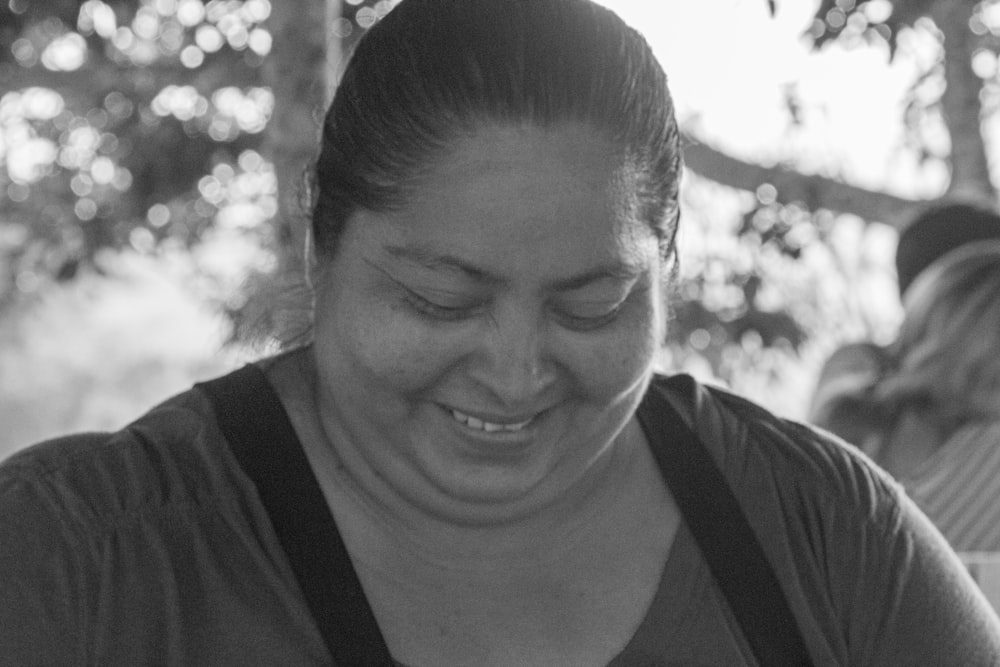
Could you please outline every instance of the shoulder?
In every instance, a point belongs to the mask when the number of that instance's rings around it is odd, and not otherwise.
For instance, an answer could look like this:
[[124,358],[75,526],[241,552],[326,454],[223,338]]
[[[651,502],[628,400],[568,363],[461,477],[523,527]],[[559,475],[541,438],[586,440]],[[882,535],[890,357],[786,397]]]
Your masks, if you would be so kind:
[[207,394],[199,387],[167,400],[118,432],[73,435],[35,445],[12,456],[0,468],[0,629],[0,664],[35,664],[176,663],[200,654],[211,665],[219,655],[238,655],[240,651],[275,653],[299,640],[306,651],[317,652],[309,627],[294,579],[253,482],[245,476],[221,431]]
[[886,496],[896,498],[901,492],[900,487],[855,447],[830,434],[802,423],[780,417],[747,399],[720,388],[702,384],[685,375],[656,378],[653,384],[689,422],[702,439],[735,491],[769,490],[774,494],[816,499],[817,503],[836,502],[841,508],[850,507],[859,512],[871,513],[881,508]]
[[121,430],[109,433],[79,433],[43,442],[19,451],[0,464],[0,531],[16,516],[33,516],[39,521],[58,522],[65,530],[92,531],[115,525],[123,517],[140,515],[156,508],[208,503],[232,484],[230,458],[208,402],[200,391],[193,389],[167,400]]
[[[652,385],[692,426],[717,463],[776,572],[811,649],[831,664],[994,664],[1000,653],[1000,627],[948,545],[897,483],[853,446],[807,425],[781,418],[733,393],[699,384],[685,375],[658,379]],[[925,631],[929,617],[946,629],[936,636]]]
[[[17,452],[0,465],[0,589],[5,603],[0,606],[0,626],[11,630],[0,638],[0,655],[6,664],[86,664],[86,646],[91,640],[87,616],[97,594],[117,599],[112,592],[116,582],[127,581],[165,549],[171,537],[213,505],[211,497],[217,495],[210,479],[220,465],[203,465],[204,461],[219,460],[219,448],[201,397],[194,391],[167,401],[118,432],[76,434],[40,443]],[[144,540],[155,548],[137,550],[136,543]]]

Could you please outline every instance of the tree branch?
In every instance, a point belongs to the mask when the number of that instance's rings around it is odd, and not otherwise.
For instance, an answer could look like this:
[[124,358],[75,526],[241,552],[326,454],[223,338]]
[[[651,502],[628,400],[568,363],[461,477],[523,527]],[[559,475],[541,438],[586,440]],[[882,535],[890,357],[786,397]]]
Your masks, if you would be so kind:
[[981,120],[982,110],[980,98],[982,82],[972,69],[971,60],[980,40],[968,27],[974,10],[971,3],[939,0],[931,6],[931,17],[943,35],[944,62],[946,86],[940,101],[945,122],[951,138],[951,179],[948,189],[948,195],[969,197],[994,202],[996,194],[990,179],[989,168],[982,135]]
[[928,201],[906,199],[882,192],[869,190],[819,175],[805,174],[779,166],[768,166],[750,163],[728,155],[687,136],[683,152],[686,167],[700,176],[727,186],[753,192],[762,184],[769,183],[777,189],[778,201],[782,203],[800,202],[812,210],[820,208],[856,215],[869,222],[879,221],[901,229]]

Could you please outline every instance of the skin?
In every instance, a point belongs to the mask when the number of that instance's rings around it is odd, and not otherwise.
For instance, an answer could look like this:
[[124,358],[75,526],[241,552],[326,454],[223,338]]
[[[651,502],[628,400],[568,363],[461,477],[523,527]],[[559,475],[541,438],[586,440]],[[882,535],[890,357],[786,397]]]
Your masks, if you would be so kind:
[[[458,522],[510,520],[538,510],[564,494],[607,455],[644,392],[663,331],[662,265],[656,237],[644,222],[633,218],[628,173],[619,168],[612,148],[579,126],[550,132],[533,129],[492,128],[464,141],[443,161],[421,177],[408,207],[391,213],[357,212],[349,223],[339,252],[325,273],[316,306],[315,360],[319,375],[319,407],[330,439],[356,451],[356,465],[376,471],[413,505]],[[456,421],[451,411],[509,427],[531,421],[520,430],[487,433]]]
[[393,654],[420,664],[583,664],[610,659],[632,636],[652,598],[679,518],[633,415],[649,381],[665,325],[664,293],[666,269],[654,231],[634,214],[634,176],[613,149],[587,126],[566,125],[552,128],[488,126],[458,142],[414,181],[407,205],[390,212],[357,211],[349,221],[336,256],[328,262],[318,284],[314,346],[270,371],[316,472]]

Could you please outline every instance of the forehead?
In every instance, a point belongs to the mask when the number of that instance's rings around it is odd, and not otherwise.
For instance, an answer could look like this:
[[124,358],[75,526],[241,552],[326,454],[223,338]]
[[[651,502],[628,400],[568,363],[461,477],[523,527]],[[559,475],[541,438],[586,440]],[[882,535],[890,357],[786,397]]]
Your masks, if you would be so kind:
[[405,205],[383,217],[396,228],[395,233],[411,243],[463,246],[468,251],[496,249],[528,256],[537,249],[573,251],[577,257],[615,255],[654,235],[647,224],[637,218],[638,175],[617,147],[587,125],[567,124],[549,128],[529,126],[486,126],[455,140],[449,148],[434,158],[409,185]]
[[588,190],[596,188],[608,196],[627,197],[635,191],[638,181],[620,149],[595,128],[583,123],[562,123],[551,127],[540,127],[533,125],[483,125],[470,132],[457,135],[446,148],[433,158],[412,182],[415,196],[419,198],[423,190],[433,190],[459,179],[468,187],[473,184],[467,179],[478,179],[485,190],[492,192],[514,185],[518,179],[525,184],[542,179],[549,188],[558,186]]

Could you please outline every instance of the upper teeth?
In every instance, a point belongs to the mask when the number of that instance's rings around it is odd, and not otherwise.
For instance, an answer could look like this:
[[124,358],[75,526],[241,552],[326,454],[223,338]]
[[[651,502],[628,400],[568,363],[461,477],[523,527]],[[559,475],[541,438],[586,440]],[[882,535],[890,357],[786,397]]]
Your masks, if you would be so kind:
[[513,432],[521,430],[531,422],[533,417],[519,423],[505,424],[500,424],[484,421],[461,412],[457,410],[451,409],[450,411],[452,415],[456,420],[465,424],[471,428],[488,432],[493,432],[502,431]]

